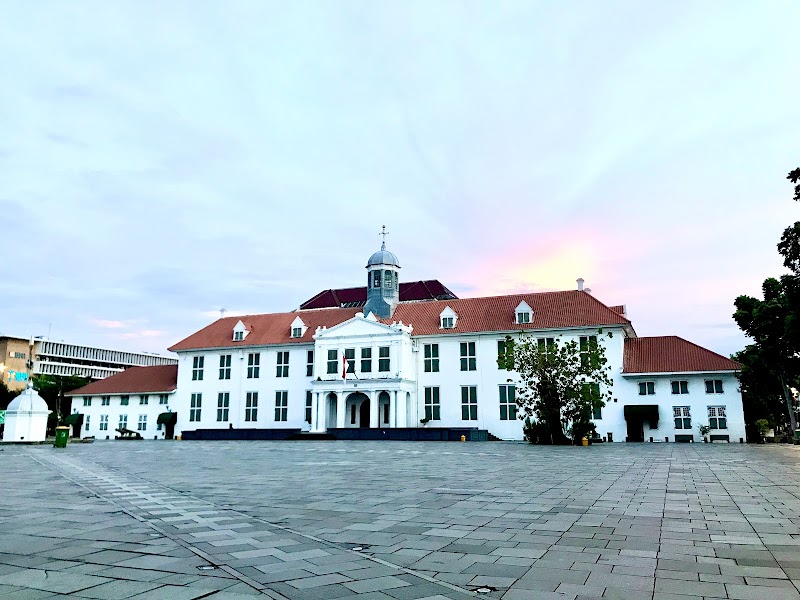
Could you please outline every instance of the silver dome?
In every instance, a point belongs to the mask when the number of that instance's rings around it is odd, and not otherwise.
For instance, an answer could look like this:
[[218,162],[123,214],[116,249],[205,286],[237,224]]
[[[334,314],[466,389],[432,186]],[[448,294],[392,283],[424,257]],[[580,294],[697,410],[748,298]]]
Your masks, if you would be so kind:
[[381,250],[376,252],[369,258],[367,266],[368,267],[376,265],[391,265],[400,268],[399,262],[396,256],[392,253],[386,250],[384,245]]

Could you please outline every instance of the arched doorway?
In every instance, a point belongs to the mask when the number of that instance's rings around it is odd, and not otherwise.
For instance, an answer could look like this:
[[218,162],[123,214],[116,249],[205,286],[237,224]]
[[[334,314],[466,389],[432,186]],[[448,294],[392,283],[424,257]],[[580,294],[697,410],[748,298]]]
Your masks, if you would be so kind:
[[378,419],[379,427],[390,427],[390,406],[391,402],[389,392],[383,391],[379,394],[378,401],[379,417]]
[[369,428],[370,424],[369,422],[370,418],[370,403],[368,399],[362,401],[359,410],[359,417],[360,415],[359,424],[359,428]]
[[332,392],[327,395],[326,405],[327,403],[326,418],[326,428],[337,428],[337,397],[335,393]]
[[365,394],[358,391],[347,396],[345,405],[346,415],[346,427],[357,428],[368,428],[370,425],[370,398]]

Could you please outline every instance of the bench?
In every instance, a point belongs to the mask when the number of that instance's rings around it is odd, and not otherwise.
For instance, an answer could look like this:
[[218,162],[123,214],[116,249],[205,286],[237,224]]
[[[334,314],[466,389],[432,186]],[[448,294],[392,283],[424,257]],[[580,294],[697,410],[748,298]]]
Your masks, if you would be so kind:
[[118,428],[115,430],[121,434],[115,437],[115,439],[126,440],[139,440],[143,439],[140,433],[136,431],[130,430],[126,428]]

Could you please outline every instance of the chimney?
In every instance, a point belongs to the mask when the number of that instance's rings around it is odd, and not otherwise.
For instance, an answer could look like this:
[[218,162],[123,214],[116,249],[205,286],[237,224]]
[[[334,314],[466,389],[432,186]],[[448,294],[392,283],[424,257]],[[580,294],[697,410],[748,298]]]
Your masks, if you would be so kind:
[[579,278],[575,281],[577,281],[577,287],[578,291],[583,291],[584,287],[584,280],[583,278]]

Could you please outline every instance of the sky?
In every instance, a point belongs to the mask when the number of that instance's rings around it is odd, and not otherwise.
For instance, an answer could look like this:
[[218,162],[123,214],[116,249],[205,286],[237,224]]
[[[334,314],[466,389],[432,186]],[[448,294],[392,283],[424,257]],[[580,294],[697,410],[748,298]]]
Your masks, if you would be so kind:
[[0,334],[33,335],[109,348],[165,353],[166,348],[216,319],[224,306],[230,315],[290,311],[322,289],[366,285],[365,260],[380,246],[380,227],[388,226],[387,247],[400,258],[402,280],[439,279],[460,297],[575,288],[580,276],[596,297],[611,305],[624,303],[638,335],[679,335],[727,356],[748,342],[732,321],[733,301],[740,294],[758,295],[763,279],[784,272],[775,247],[784,228],[800,218],[786,174],[800,163],[800,4],[796,0],[636,2],[330,1],[36,1],[0,0]]

